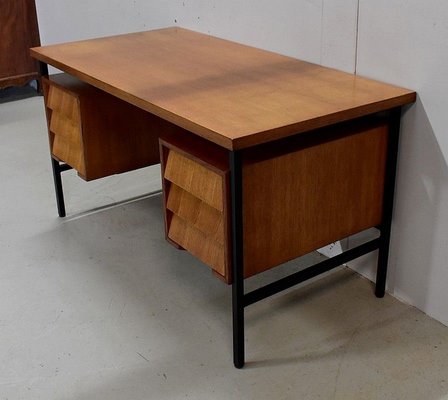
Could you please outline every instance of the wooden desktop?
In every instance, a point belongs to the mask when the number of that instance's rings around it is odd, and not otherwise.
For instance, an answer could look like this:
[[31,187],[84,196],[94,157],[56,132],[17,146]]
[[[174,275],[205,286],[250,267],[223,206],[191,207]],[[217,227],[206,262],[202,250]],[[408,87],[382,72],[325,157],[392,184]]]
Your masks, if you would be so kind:
[[[376,296],[382,297],[385,290],[401,107],[415,101],[415,92],[221,39],[179,28],[167,28],[158,30],[35,48],[30,53],[40,61],[41,71],[48,76],[47,63],[88,85],[97,98],[116,104],[123,118],[118,124],[120,132],[108,134],[106,112],[98,114],[97,128],[88,134],[83,130],[94,109],[78,104],[75,135],[60,148],[79,141],[77,161],[88,155],[106,160],[104,169],[94,178],[161,162],[166,230],[167,239],[177,247],[184,248],[210,266],[217,276],[232,285],[234,350],[234,365],[240,369],[244,364],[244,310],[247,306],[374,250],[379,250]],[[379,237],[332,258],[248,293],[244,293],[244,279],[284,263],[332,242],[372,227],[379,229]],[[54,133],[53,110],[59,106],[51,105],[49,89],[64,84],[51,76],[46,79],[46,104],[56,189],[60,216],[64,214],[60,172],[72,166],[85,178],[77,165],[54,151],[54,139],[62,140],[64,128]],[[101,143],[122,140],[123,134],[129,141],[120,145],[124,168],[112,168],[107,161],[113,158],[103,152]],[[139,164],[129,164],[129,153],[142,150]],[[94,146],[82,136],[99,135]],[[155,153],[157,139],[160,144],[160,156]]]

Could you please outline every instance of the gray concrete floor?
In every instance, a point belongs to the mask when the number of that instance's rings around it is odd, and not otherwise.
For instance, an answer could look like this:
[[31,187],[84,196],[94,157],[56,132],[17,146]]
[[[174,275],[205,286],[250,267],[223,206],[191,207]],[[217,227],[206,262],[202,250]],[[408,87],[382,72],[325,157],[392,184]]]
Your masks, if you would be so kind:
[[[318,280],[247,308],[247,368],[238,371],[232,367],[231,350],[230,288],[212,276],[207,268],[188,254],[172,248],[164,239],[160,195],[103,208],[160,187],[159,169],[151,168],[86,184],[70,171],[64,175],[68,218],[57,219],[48,152],[42,98],[36,97],[0,105],[0,399],[95,400],[134,399],[419,399],[432,400],[448,398],[448,329],[417,310],[387,296],[380,301],[373,296],[371,283],[347,269],[341,269]],[[253,286],[270,278],[262,276],[248,283]],[[320,256],[312,255],[300,261],[302,265]],[[270,273],[277,276],[293,266]]]

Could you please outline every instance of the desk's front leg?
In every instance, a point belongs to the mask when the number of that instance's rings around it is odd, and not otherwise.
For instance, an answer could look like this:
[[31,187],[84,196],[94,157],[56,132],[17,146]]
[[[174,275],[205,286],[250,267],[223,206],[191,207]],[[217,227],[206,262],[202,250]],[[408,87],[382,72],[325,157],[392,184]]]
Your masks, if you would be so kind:
[[[65,205],[62,182],[62,172],[70,168],[65,164],[61,164],[51,153],[51,139],[50,141],[50,152],[52,169],[56,200],[57,208],[59,217],[65,217],[66,215]],[[48,98],[48,86],[43,85],[46,80],[48,82],[49,75],[48,66],[45,62],[40,61],[38,62],[39,78],[39,90],[44,96],[46,102]],[[45,106],[46,117],[48,129],[50,133],[50,116],[51,111]]]
[[232,302],[233,324],[233,348],[234,364],[236,368],[243,368],[245,361],[244,326],[244,272],[243,221],[242,192],[243,188],[242,181],[242,168],[241,151],[232,151],[230,154],[230,175],[231,209],[231,243],[233,283],[232,284]]
[[393,209],[397,160],[401,114],[401,107],[391,110],[389,126],[387,154],[386,169],[384,184],[383,207],[382,221],[379,228],[381,233],[379,247],[375,295],[380,298],[384,297],[385,291],[389,253],[391,228]]

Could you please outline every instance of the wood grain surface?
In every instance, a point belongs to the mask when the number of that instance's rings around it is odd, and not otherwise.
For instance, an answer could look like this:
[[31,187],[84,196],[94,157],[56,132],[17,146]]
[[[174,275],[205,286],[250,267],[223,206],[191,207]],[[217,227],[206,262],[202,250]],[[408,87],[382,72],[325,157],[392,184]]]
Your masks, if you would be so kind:
[[157,30],[35,48],[30,51],[33,56],[156,115],[228,149],[240,149],[361,116],[403,105],[415,101],[415,92],[240,44],[179,28]]
[[309,143],[297,140],[297,145],[289,140],[284,149],[265,149],[271,156],[265,159],[264,154],[248,155],[243,166],[243,198],[244,260],[245,276],[250,276],[308,253],[332,242],[377,225],[381,223],[388,129],[387,121],[355,122],[337,127],[323,128],[319,135],[328,137],[326,141]]
[[187,192],[202,200],[217,210],[222,212],[224,206],[223,177],[213,171],[194,161],[174,151],[170,151],[168,155],[167,161],[164,174],[164,178],[182,188]]
[[201,231],[218,243],[223,246],[225,242],[224,213],[217,210],[193,195],[174,184],[171,184],[166,205],[167,209],[177,215],[185,221]]
[[29,81],[38,78],[37,61],[30,57],[29,48],[40,44],[38,27],[35,4],[34,0],[0,0],[0,89],[13,85],[23,85]]
[[180,128],[94,87],[66,74],[57,74],[43,79],[45,99],[49,129],[50,148],[53,156],[73,167],[83,179],[87,181],[125,172],[159,163],[158,139],[159,135],[180,130]]
[[173,214],[169,228],[168,237],[177,243],[181,243],[183,247],[214,270],[224,278],[226,274],[225,255],[225,247],[216,242],[209,236],[208,236],[175,214]]
[[228,151],[218,146],[189,133],[183,135],[164,135],[160,140],[160,152],[166,236],[167,240],[176,247],[185,249],[209,266],[219,278],[227,283],[231,283],[230,240],[229,224],[230,220],[228,155]]

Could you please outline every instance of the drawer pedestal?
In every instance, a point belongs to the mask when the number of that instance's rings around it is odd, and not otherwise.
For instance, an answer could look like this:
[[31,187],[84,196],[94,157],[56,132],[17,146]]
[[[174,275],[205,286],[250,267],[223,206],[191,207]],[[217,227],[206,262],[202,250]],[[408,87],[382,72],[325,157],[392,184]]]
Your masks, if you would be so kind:
[[169,124],[134,106],[66,74],[58,74],[47,78],[43,78],[43,84],[49,132],[50,150],[53,157],[69,165],[77,171],[80,177],[88,181],[137,169],[159,163],[158,142],[158,135],[150,133],[165,129]]
[[[244,276],[249,277],[301,256],[328,244],[372,227],[376,227],[381,223],[389,125],[386,117],[375,116],[333,126],[272,144],[259,146],[242,152],[242,159]],[[230,251],[229,151],[186,133],[182,138],[164,137],[160,142],[167,240],[187,250],[208,265],[228,283],[232,282]]]

